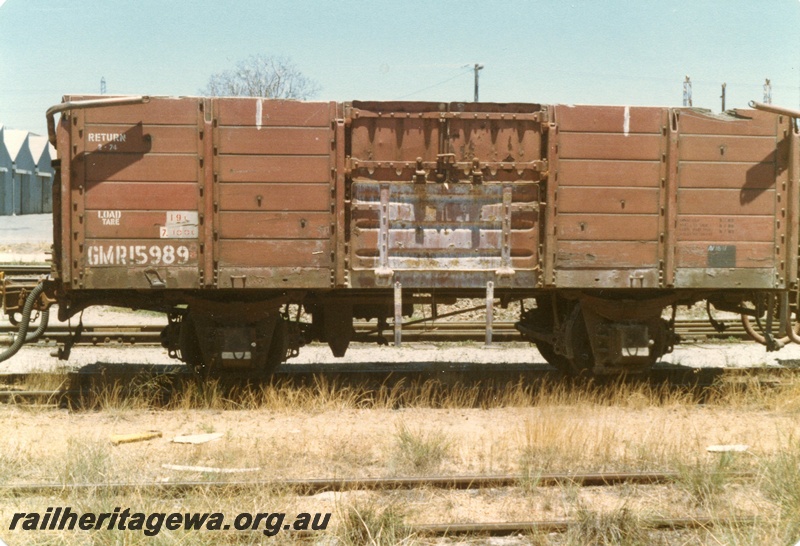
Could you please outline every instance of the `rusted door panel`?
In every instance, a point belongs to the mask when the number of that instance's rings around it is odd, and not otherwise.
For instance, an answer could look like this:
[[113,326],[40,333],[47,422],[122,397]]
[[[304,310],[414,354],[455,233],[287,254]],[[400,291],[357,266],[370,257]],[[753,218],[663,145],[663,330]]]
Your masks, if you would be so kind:
[[351,200],[349,236],[351,277],[353,287],[387,286],[397,280],[405,287],[483,288],[490,279],[500,286],[534,287],[538,283],[539,209],[539,182],[546,167],[542,159],[542,122],[545,115],[540,105],[451,103],[353,102],[350,108],[350,190]]
[[782,132],[788,129],[788,120],[780,120],[779,116],[748,110],[718,115],[689,110],[676,109],[673,115],[677,128],[678,152],[675,246],[674,244],[675,287],[709,287],[774,288],[785,284],[787,254],[797,255],[786,247],[787,207],[797,207],[786,201],[788,152]]
[[69,179],[72,216],[69,220],[75,244],[69,264],[63,264],[72,270],[73,287],[110,289],[195,288],[199,286],[201,273],[199,258],[199,157],[197,151],[198,128],[197,121],[198,99],[174,99],[154,98],[147,103],[73,111],[67,120],[70,124],[70,171],[75,175]]
[[219,99],[214,103],[217,126],[214,133],[218,205],[214,220],[217,231],[215,247],[219,286],[225,288],[286,288],[290,278],[292,288],[330,287],[334,261],[333,227],[336,140],[334,131],[336,112],[335,105],[328,103],[306,103],[257,99]]
[[[538,225],[537,187],[532,184],[454,184],[448,187],[437,184],[384,184],[367,181],[356,181],[352,183],[351,262],[354,283],[364,286],[380,285],[380,270],[391,270],[393,277],[406,284],[425,286],[429,282],[443,282],[440,287],[482,287],[502,269],[514,269],[510,283],[523,282],[536,283],[532,273],[537,267]],[[380,228],[382,213],[388,215],[385,229]],[[384,189],[385,213],[382,212],[382,185]]]
[[557,185],[552,196],[555,231],[546,254],[554,263],[553,281],[557,287],[591,288],[596,287],[621,288],[658,286],[660,262],[664,190],[661,183],[665,176],[664,109],[644,107],[555,106],[557,133],[549,136],[556,139],[554,151],[557,155],[556,177]]

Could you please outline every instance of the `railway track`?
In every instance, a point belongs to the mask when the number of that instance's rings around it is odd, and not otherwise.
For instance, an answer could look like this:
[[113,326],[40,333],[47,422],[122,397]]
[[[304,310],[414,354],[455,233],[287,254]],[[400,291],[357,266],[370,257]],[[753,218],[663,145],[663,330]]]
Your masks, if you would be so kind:
[[[84,325],[83,333],[76,345],[160,345],[160,333],[165,325],[146,325],[125,324],[121,325]],[[409,325],[403,328],[403,341],[412,342],[445,342],[480,341],[485,338],[485,323],[480,321],[456,321]],[[740,322],[736,321],[727,322],[725,332],[719,333],[704,319],[685,319],[676,321],[676,331],[684,342],[698,342],[712,340],[749,339]],[[499,342],[524,341],[514,327],[514,322],[507,321],[493,323],[493,340]],[[62,324],[50,325],[37,344],[64,343],[71,334],[70,328]],[[17,327],[4,322],[0,327],[0,343],[10,344]],[[354,324],[357,334],[377,336],[374,323],[358,322]],[[388,339],[390,331],[386,331],[383,336]]]
[[[408,477],[404,478],[298,479],[238,481],[188,481],[129,483],[45,483],[0,485],[0,495],[22,497],[84,494],[121,495],[141,494],[150,495],[202,493],[232,494],[255,490],[280,490],[303,496],[315,495],[323,492],[416,490],[426,488],[449,490],[507,489],[522,487],[604,487],[641,485],[646,486],[678,483],[682,477],[676,471],[661,472],[589,473],[561,473],[543,474],[532,478],[513,474],[497,475]],[[404,526],[407,533],[420,536],[453,536],[466,535],[501,536],[522,533],[563,533],[581,524],[578,520],[558,519],[506,522],[411,524]],[[753,516],[713,517],[698,515],[693,517],[671,518],[655,518],[639,521],[638,525],[649,529],[662,531],[705,528],[728,525],[752,525],[756,520]],[[752,473],[731,473],[723,477],[727,480],[744,480],[753,478]]]

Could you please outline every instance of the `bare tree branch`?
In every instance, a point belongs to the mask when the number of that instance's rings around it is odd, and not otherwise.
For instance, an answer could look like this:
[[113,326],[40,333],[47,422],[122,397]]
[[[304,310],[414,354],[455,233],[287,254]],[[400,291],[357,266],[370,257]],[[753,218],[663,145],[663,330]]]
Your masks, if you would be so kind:
[[259,54],[251,56],[237,63],[233,69],[222,71],[211,75],[205,87],[200,90],[201,94],[207,96],[246,96],[272,98],[288,98],[305,100],[311,98],[319,92],[319,85],[302,74],[296,66],[286,57]]

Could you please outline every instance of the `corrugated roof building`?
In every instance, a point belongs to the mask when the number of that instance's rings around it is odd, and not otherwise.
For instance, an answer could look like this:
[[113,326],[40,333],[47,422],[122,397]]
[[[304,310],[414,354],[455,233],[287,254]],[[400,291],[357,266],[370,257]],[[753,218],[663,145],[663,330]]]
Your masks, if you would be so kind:
[[12,178],[13,162],[6,148],[4,140],[5,134],[4,126],[0,123],[0,215],[11,215],[13,212],[13,187]]
[[0,142],[0,169],[5,168],[5,172],[0,170],[0,190],[2,197],[0,204],[0,215],[52,213],[52,199],[53,171],[51,163],[54,151],[46,138],[26,131],[6,129],[2,131]]

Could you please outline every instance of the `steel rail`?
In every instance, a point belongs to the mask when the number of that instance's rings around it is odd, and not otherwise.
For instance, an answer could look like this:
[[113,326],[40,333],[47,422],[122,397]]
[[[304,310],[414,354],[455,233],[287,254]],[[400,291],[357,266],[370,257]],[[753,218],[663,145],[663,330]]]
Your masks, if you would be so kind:
[[[504,536],[530,532],[545,533],[563,533],[581,524],[576,520],[540,520],[536,521],[499,523],[463,523],[441,524],[416,524],[408,526],[408,531],[416,535],[439,536],[478,535]],[[639,522],[640,526],[655,530],[676,530],[695,529],[729,525],[753,525],[758,519],[753,516],[737,516],[733,517],[697,517],[644,519]]]
[[[127,344],[160,345],[160,334],[165,325],[85,325],[81,338],[76,345]],[[404,327],[404,339],[411,342],[462,341],[473,340],[480,341],[485,334],[485,324],[480,321],[420,323]],[[718,332],[704,319],[676,320],[676,331],[683,340],[730,339],[750,339],[739,321],[729,323],[724,332]],[[514,322],[507,321],[493,323],[493,336],[496,341],[525,341],[514,327]],[[53,342],[64,343],[71,335],[70,329],[65,325],[56,324],[48,327],[39,342],[44,343]],[[373,333],[374,324],[357,321],[354,325],[357,333],[369,333],[377,340],[377,334]],[[0,346],[3,336],[13,336],[16,327],[3,322],[0,326]]]
[[[57,494],[61,492],[100,491],[118,494],[139,491],[183,492],[200,489],[207,490],[236,490],[252,488],[290,490],[301,495],[311,495],[323,492],[337,492],[359,490],[403,490],[427,487],[441,489],[463,490],[513,487],[527,485],[542,487],[551,487],[561,485],[571,485],[585,487],[600,487],[624,484],[652,485],[676,482],[681,477],[678,472],[589,473],[556,473],[536,475],[528,477],[517,475],[493,475],[409,477],[399,478],[346,478],[265,480],[245,481],[213,481],[94,483],[65,484],[61,483],[14,484],[0,485],[0,494],[23,495]],[[726,475],[733,479],[753,478],[752,473],[730,473]]]

